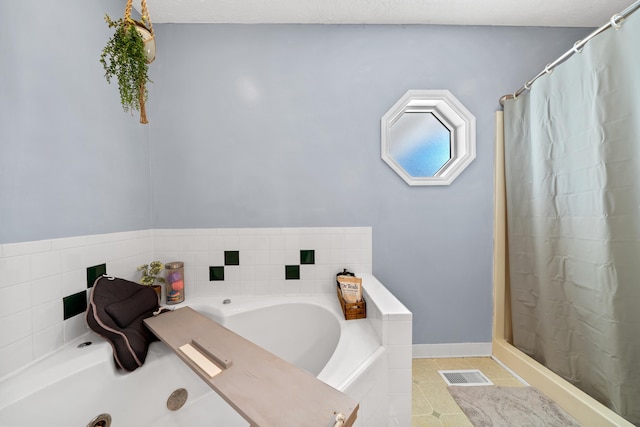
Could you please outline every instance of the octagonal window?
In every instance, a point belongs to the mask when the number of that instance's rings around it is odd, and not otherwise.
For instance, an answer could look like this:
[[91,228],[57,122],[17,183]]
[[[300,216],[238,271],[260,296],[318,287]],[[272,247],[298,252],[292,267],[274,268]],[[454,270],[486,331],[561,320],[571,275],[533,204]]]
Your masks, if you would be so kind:
[[414,90],[408,92],[383,116],[381,125],[382,159],[410,185],[448,185],[475,159],[475,118],[449,91],[422,91]]
[[451,131],[432,113],[424,113],[416,112],[403,114],[389,131],[389,138],[390,144],[389,148],[390,154],[407,173],[413,177],[433,177],[451,158]]

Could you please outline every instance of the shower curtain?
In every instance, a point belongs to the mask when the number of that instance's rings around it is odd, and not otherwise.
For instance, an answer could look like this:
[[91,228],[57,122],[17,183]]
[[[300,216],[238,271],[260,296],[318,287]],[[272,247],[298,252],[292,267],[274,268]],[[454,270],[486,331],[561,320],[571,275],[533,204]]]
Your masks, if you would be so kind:
[[640,424],[640,12],[629,16],[618,29],[608,29],[587,43],[584,49],[535,82],[530,91],[504,103],[506,173],[509,261],[514,345],[527,354],[633,423]]

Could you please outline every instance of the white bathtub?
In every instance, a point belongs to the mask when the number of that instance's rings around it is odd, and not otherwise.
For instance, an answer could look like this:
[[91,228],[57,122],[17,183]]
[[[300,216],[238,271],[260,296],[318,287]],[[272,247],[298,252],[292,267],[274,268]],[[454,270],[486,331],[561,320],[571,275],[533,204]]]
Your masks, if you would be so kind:
[[[88,333],[79,340],[8,378],[0,383],[0,427],[45,426],[85,426],[99,414],[111,414],[113,427],[215,426],[225,427],[248,426],[246,422],[160,342],[152,342],[145,365],[130,374],[115,370],[110,345],[94,334]],[[380,339],[368,319],[345,321],[334,296],[324,295],[309,297],[234,297],[228,305],[220,298],[191,298],[186,303],[293,364],[309,371],[330,385],[349,394],[348,388],[358,383],[358,378],[366,372],[368,366],[378,365],[385,352]],[[167,410],[167,397],[179,387],[188,390],[188,400],[182,408],[176,411]],[[91,345],[78,348],[79,343],[91,340]],[[375,395],[387,395],[388,391],[382,390]],[[361,409],[373,413],[374,409],[366,410],[361,401]]]

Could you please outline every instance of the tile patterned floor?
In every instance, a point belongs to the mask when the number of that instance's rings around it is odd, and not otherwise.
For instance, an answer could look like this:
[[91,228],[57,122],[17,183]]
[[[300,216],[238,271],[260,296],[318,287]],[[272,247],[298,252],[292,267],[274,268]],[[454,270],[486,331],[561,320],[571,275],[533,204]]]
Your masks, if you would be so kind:
[[448,358],[426,359],[413,359],[412,383],[412,427],[473,427],[447,390],[447,385],[438,372],[440,370],[478,369],[497,386],[522,386],[524,385],[492,359],[487,357],[479,357],[477,358]]

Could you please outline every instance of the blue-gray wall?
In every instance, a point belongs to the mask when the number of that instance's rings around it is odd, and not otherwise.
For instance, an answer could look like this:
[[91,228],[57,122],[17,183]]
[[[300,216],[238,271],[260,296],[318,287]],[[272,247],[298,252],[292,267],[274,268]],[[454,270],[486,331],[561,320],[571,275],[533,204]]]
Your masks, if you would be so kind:
[[99,59],[101,51],[111,33],[103,19],[106,12],[113,17],[122,16],[125,2],[73,0],[55,1],[22,0],[0,2],[0,243],[14,242],[151,228],[151,216],[148,129],[140,125],[120,108],[117,85],[107,85]]
[[[499,108],[498,98],[518,87],[587,33],[585,29],[410,26],[232,25],[157,25],[158,59],[153,68],[155,82],[151,104],[152,172],[155,228],[309,226],[373,226],[373,273],[414,313],[414,343],[491,342],[492,296],[494,111]],[[409,89],[449,89],[477,118],[477,159],[448,187],[410,187],[380,159],[380,117]]]
[[[414,313],[414,343],[486,342],[491,340],[492,227],[494,114],[500,96],[514,90],[590,31],[585,29],[487,27],[155,24],[159,58],[151,66],[149,126],[143,126],[120,109],[116,85],[107,86],[98,57],[110,33],[103,21],[105,11],[114,17],[122,15],[124,1],[18,1],[0,3],[0,243],[150,228],[327,226],[373,226],[374,273]],[[380,158],[380,117],[409,89],[449,89],[477,118],[477,159],[448,187],[409,187]]]

